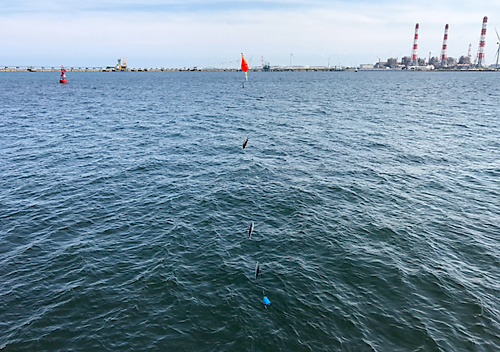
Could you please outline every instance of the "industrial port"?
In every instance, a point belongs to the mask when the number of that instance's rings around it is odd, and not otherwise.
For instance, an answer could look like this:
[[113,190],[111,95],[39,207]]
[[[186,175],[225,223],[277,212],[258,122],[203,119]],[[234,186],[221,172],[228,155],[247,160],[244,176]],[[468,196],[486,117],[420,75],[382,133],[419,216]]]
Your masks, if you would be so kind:
[[[498,47],[495,57],[495,63],[487,67],[485,61],[486,36],[488,17],[484,16],[482,24],[479,44],[474,61],[471,54],[472,44],[469,44],[468,53],[457,59],[447,56],[449,28],[449,24],[445,24],[442,48],[440,56],[431,56],[431,51],[428,57],[418,57],[418,42],[419,22],[415,26],[411,56],[405,56],[398,60],[398,58],[389,58],[385,61],[381,61],[371,64],[361,64],[354,67],[346,66],[311,66],[303,65],[299,66],[291,64],[287,66],[281,65],[272,65],[263,61],[261,65],[248,68],[252,71],[345,71],[372,70],[376,71],[399,70],[427,71],[431,70],[444,71],[499,71],[500,41],[500,36],[495,29]],[[144,67],[140,68],[128,67],[126,58],[119,58],[115,66],[89,67],[64,67],[69,72],[126,72],[169,71],[241,71],[235,67],[219,67],[161,68]],[[60,71],[61,68],[53,66],[48,67],[40,66],[0,66],[0,72],[20,71],[35,72],[45,72]]]

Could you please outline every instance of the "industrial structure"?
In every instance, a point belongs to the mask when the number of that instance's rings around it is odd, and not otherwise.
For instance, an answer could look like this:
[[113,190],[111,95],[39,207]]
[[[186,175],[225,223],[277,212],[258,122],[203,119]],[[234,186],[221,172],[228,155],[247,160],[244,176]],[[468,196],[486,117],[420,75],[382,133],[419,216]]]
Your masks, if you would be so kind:
[[482,27],[480,40],[478,52],[478,59],[477,66],[481,68],[485,66],[485,62],[484,60],[485,56],[484,51],[485,47],[486,31],[487,21],[488,19],[486,15],[483,19],[483,22]]
[[496,60],[495,69],[498,70],[499,68],[498,64],[499,60],[500,52],[500,36],[495,27],[495,30],[497,37],[499,41],[497,42],[498,48],[496,54]]
[[418,45],[417,40],[418,42],[418,36],[419,24],[417,23],[415,27],[415,31],[413,47],[412,54],[412,65],[414,66],[418,66],[418,60],[417,51]]
[[117,69],[120,70],[124,71],[128,69],[127,68],[126,58],[120,58],[122,59],[118,59]]
[[448,32],[449,26],[450,25],[446,24],[445,29],[443,43],[441,54],[441,66],[446,67],[447,65],[447,53],[446,55],[447,48]]
[[[472,68],[471,55],[471,46],[470,44],[467,56],[461,56],[459,60],[447,56],[447,44],[448,40],[449,24],[446,24],[444,34],[442,48],[440,57],[431,57],[432,50],[429,54],[429,59],[426,64],[426,59],[418,57],[418,41],[419,23],[416,23],[413,45],[411,57],[403,57],[400,64],[394,64],[391,57],[391,62],[383,63],[379,62],[374,68],[386,67],[393,68],[397,67],[402,68],[402,67],[414,70],[440,68],[450,68],[457,67],[461,69],[468,67]],[[483,20],[480,40],[476,58],[473,65],[477,68],[482,69],[486,67],[485,56],[485,50],[486,30],[488,18],[486,15]]]

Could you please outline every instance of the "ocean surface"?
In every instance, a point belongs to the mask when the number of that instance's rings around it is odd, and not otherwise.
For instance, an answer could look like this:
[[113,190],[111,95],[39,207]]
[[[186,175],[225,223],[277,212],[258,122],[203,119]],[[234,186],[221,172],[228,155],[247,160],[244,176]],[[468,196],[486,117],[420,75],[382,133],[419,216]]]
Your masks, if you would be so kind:
[[[58,84],[59,72],[0,73],[0,351],[500,351],[500,72],[250,72],[244,85],[242,72],[185,72],[67,73],[69,84]],[[261,269],[257,280],[253,272],[258,261]],[[248,232],[252,220],[256,226],[250,239]],[[272,303],[267,309],[262,300],[266,295]]]

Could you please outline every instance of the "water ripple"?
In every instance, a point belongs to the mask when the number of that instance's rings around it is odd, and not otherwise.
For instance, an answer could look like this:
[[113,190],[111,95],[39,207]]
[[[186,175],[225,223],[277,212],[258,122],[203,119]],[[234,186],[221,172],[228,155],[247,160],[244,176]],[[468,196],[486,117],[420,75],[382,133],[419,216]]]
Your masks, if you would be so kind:
[[[243,90],[238,73],[188,72],[131,72],[113,75],[106,73],[72,73],[70,85],[56,85],[51,73],[4,73],[0,85],[0,134],[0,203],[0,349],[4,351],[172,350],[221,351],[494,351],[500,349],[500,270],[499,221],[497,96],[484,94],[481,103],[474,98],[481,86],[498,87],[495,77],[479,73],[369,72],[254,73]],[[266,294],[273,303],[267,310],[261,300]],[[260,262],[260,276],[254,279],[255,262]],[[256,226],[250,240],[247,233],[252,220]],[[246,136],[250,137],[245,151],[241,146]]]

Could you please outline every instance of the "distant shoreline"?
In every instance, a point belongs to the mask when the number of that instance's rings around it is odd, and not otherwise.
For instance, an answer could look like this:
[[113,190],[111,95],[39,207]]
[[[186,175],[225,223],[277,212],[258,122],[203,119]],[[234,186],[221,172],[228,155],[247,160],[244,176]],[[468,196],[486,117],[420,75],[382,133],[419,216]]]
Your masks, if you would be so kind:
[[[340,67],[320,67],[308,66],[292,67],[276,66],[264,69],[260,68],[249,69],[249,71],[254,72],[302,72],[333,71],[358,71],[362,72],[369,71],[383,72],[390,71],[414,71],[437,72],[472,72],[476,71],[487,72],[495,72],[499,70],[492,68],[449,68],[427,69],[404,69],[398,68],[394,69],[388,68],[362,68]],[[135,68],[119,69],[111,67],[65,67],[66,72],[192,72],[196,71],[201,72],[241,72],[241,69],[231,68],[143,68]],[[0,72],[60,72],[61,68],[49,67],[23,66],[5,67],[0,68]]]

